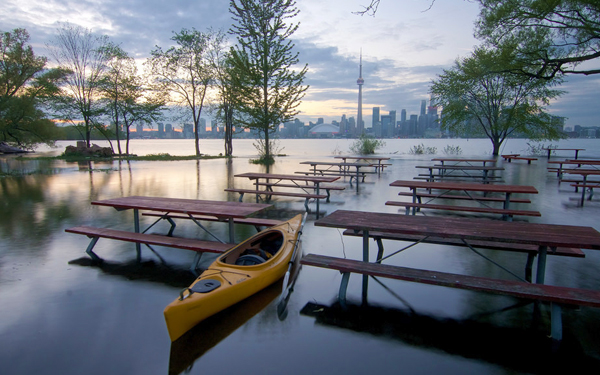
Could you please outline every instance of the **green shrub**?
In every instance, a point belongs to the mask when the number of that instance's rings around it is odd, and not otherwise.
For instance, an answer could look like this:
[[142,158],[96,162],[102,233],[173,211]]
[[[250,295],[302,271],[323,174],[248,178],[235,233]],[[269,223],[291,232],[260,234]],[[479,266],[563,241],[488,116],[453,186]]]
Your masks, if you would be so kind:
[[414,146],[409,150],[409,154],[415,155],[430,154],[436,154],[437,152],[437,148],[435,147],[428,147],[424,146],[424,144],[420,143],[422,144]]
[[528,147],[526,151],[529,155],[533,155],[542,156],[547,154],[547,150],[544,150],[544,148],[557,148],[558,146],[559,145],[555,145],[549,144],[551,145],[546,146],[543,144],[533,144],[528,142],[527,145]]
[[374,154],[376,150],[384,146],[385,146],[385,142],[363,134],[359,139],[355,140],[353,144],[350,147],[350,151],[355,154],[364,155]]
[[446,155],[458,155],[462,154],[462,148],[461,150],[460,146],[454,146],[448,145],[444,148],[443,153]]

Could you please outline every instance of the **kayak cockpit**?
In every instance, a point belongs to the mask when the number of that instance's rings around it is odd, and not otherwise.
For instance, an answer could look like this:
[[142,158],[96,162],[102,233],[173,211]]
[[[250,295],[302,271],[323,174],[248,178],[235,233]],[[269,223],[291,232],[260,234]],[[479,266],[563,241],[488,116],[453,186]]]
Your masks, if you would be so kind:
[[278,230],[274,230],[263,234],[263,235],[250,241],[243,243],[233,250],[222,256],[219,260],[225,264],[244,265],[256,265],[266,262],[278,253],[282,247],[284,242],[284,236],[282,232]]

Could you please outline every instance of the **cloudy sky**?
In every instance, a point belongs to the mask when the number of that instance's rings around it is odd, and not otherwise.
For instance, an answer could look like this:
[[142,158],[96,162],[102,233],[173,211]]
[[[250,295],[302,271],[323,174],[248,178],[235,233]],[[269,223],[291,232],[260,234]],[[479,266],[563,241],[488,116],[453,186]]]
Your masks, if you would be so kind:
[[[355,15],[370,0],[297,0],[300,26],[293,38],[302,61],[310,66],[306,81],[310,87],[303,101],[299,118],[306,122],[322,117],[328,122],[340,119],[343,114],[356,117],[358,91],[356,83],[359,71],[359,56],[362,48],[363,60],[363,114],[366,126],[370,126],[372,106],[380,106],[382,114],[406,109],[408,114],[418,114],[421,100],[427,99],[430,82],[445,68],[450,68],[456,58],[467,56],[479,42],[473,37],[474,23],[479,12],[478,4],[465,0],[436,0],[430,9],[431,0],[383,0],[375,17]],[[54,38],[59,22],[68,22],[86,27],[99,34],[106,34],[134,57],[144,60],[155,46],[168,47],[173,33],[187,27],[204,31],[210,27],[226,31],[230,28],[229,0],[3,0],[0,4],[0,31],[8,31],[18,27],[27,29],[31,36],[31,42],[37,54],[46,55],[45,45]],[[568,92],[548,108],[551,113],[567,117],[566,125],[599,126],[597,109],[600,104],[600,77],[572,77],[561,87]]]

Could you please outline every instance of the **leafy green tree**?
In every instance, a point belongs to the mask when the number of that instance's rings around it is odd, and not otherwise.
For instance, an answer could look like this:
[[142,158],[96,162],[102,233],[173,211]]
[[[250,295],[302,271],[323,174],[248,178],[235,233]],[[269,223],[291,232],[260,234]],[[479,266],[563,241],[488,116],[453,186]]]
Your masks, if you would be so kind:
[[43,107],[46,100],[57,93],[59,84],[66,74],[62,69],[46,69],[47,58],[35,55],[32,48],[28,43],[30,37],[26,29],[15,29],[10,32],[1,32],[0,37],[0,140],[12,145],[24,148],[32,148],[39,143],[52,144],[58,134],[55,124],[46,117]]
[[208,92],[214,80],[214,73],[210,58],[212,48],[223,48],[224,39],[220,32],[211,31],[201,32],[194,29],[190,30],[184,29],[175,34],[171,39],[176,45],[164,51],[158,46],[151,52],[151,56],[147,62],[148,69],[152,77],[155,88],[169,97],[168,101],[180,108],[185,108],[186,118],[192,118],[194,128],[196,155],[200,157],[199,132],[200,118]]
[[298,67],[299,54],[292,51],[294,46],[290,39],[300,24],[286,23],[286,21],[295,17],[299,12],[293,0],[231,0],[229,9],[234,22],[229,32],[237,36],[237,45],[231,49],[231,57],[232,67],[230,72],[233,86],[237,93],[235,123],[257,131],[262,140],[259,144],[266,149],[261,154],[261,159],[266,163],[272,163],[273,159],[271,149],[271,135],[281,123],[291,120],[299,113],[297,109],[308,87],[302,85],[309,66]]
[[600,3],[596,0],[479,0],[481,9],[476,28],[476,36],[499,48],[513,49],[517,51],[518,65],[512,68],[516,72],[538,78],[551,79],[557,75],[576,74],[585,75],[600,74],[597,64],[582,64],[600,59]]
[[481,135],[489,138],[493,146],[493,155],[498,155],[502,143],[510,136],[525,136],[534,140],[548,139],[553,140],[563,137],[562,128],[556,124],[556,119],[545,112],[543,107],[563,92],[550,88],[560,83],[560,79],[548,80],[541,80],[530,77],[509,73],[510,67],[505,65],[511,58],[505,55],[506,51],[489,50],[481,47],[475,49],[472,55],[456,62],[453,68],[446,70],[433,81],[430,90],[433,105],[442,106],[442,127],[462,135],[476,136]]
[[118,46],[110,45],[108,53],[113,57],[107,63],[108,68],[100,83],[105,104],[104,111],[113,125],[119,154],[123,153],[120,144],[122,129],[126,130],[126,154],[129,154],[130,127],[139,122],[153,122],[160,119],[164,105],[162,99],[150,93],[138,71],[135,61],[124,51]]
[[97,127],[102,130],[102,125],[99,120],[102,112],[99,103],[101,95],[100,81],[107,69],[107,63],[112,57],[110,53],[110,42],[108,36],[95,36],[90,29],[65,23],[58,28],[58,34],[56,38],[47,48],[60,67],[70,72],[62,89],[61,97],[55,104],[55,109],[58,113],[59,118],[76,126],[89,148],[92,128]]
[[[234,120],[233,115],[235,109],[235,105],[237,93],[233,86],[230,72],[232,67],[231,56],[225,48],[211,48],[210,55],[210,60],[213,67],[214,77],[214,85],[218,96],[213,106],[213,112],[217,120],[224,125],[224,140],[225,156],[233,156],[233,151]],[[225,44],[221,41],[216,41],[222,46]],[[223,37],[226,35],[220,35]]]

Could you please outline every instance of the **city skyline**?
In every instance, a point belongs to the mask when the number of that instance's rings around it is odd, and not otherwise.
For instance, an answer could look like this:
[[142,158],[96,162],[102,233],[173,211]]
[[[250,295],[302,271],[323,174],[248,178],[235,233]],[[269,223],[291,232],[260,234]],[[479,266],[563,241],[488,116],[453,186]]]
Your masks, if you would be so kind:
[[[307,63],[309,67],[305,83],[310,86],[300,107],[298,118],[307,123],[321,117],[328,122],[340,119],[342,115],[357,118],[357,68],[362,65],[362,75],[365,82],[362,88],[362,103],[364,108],[380,107],[383,112],[405,109],[410,113],[420,113],[420,100],[429,100],[429,87],[432,80],[451,66],[457,58],[466,57],[480,41],[473,37],[474,24],[479,13],[478,2],[447,0],[431,0],[382,1],[375,16],[360,16],[353,14],[369,2],[365,0],[304,0],[295,4],[301,13],[292,21],[301,23],[293,39],[302,64]],[[206,31],[210,28],[227,31],[232,23],[228,10],[229,2],[200,2],[188,0],[173,2],[130,0],[126,2],[111,0],[81,3],[74,0],[5,0],[0,5],[0,31],[9,31],[15,28],[25,28],[30,34],[35,54],[49,56],[45,47],[55,36],[60,21],[90,28],[94,33],[107,35],[141,63],[156,46],[169,47],[172,34],[184,28]],[[567,118],[566,125],[598,126],[597,104],[600,87],[600,75],[592,76],[570,76],[560,88],[568,92],[548,107],[549,113]],[[600,68],[600,61],[592,61],[585,64]],[[366,119],[366,127],[370,126],[368,116],[362,116]],[[228,35],[232,43],[234,36]]]

